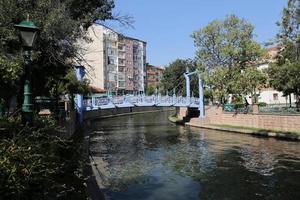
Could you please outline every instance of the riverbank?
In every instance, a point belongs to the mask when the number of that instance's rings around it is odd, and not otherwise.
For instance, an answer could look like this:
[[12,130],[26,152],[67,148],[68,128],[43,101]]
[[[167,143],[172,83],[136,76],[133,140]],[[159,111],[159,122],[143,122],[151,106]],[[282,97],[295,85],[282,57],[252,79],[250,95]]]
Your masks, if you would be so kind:
[[65,129],[57,125],[56,121],[50,118],[36,118],[33,126],[24,126],[21,122],[20,118],[2,118],[0,121],[0,164],[0,170],[1,174],[0,178],[1,184],[1,196],[4,199],[87,199],[88,197],[85,178],[83,172],[85,161],[82,155],[82,133],[80,129],[75,132],[71,138],[67,139],[69,135]]
[[185,125],[203,128],[226,131],[249,134],[268,137],[272,137],[281,139],[294,140],[300,141],[300,115],[294,114],[263,113],[259,113],[258,107],[253,106],[253,112],[244,114],[239,113],[235,113],[225,112],[221,106],[206,106],[205,111],[205,118],[201,119],[192,115],[194,110],[184,107],[180,107],[176,114],[182,117],[186,117],[189,121]]
[[300,132],[286,132],[277,130],[263,129],[248,127],[225,125],[216,124],[208,125],[199,124],[194,122],[188,122],[184,125],[195,127],[209,129],[224,131],[238,133],[244,134],[248,134],[266,137],[270,137],[289,140],[300,141]]

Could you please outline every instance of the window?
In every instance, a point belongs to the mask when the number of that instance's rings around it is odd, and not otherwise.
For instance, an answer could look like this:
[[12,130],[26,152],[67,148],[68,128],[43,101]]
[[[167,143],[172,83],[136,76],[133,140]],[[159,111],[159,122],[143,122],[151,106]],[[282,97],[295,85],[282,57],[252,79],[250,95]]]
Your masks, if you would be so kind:
[[108,57],[108,64],[114,64],[114,59],[110,57]]
[[123,67],[119,67],[119,72],[124,72],[124,68]]
[[276,101],[278,100],[278,93],[274,93],[273,96],[273,100]]

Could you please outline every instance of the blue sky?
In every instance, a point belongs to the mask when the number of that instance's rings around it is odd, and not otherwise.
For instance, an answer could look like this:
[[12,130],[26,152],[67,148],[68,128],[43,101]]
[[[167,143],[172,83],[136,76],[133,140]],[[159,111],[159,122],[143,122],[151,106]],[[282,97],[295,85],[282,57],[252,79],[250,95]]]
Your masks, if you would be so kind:
[[196,50],[194,46],[192,38],[190,36],[192,32],[205,26],[214,19],[224,19],[227,15],[234,14],[251,22],[255,27],[256,40],[261,43],[265,42],[273,38],[279,30],[275,23],[280,20],[282,13],[282,9],[287,5],[287,0],[115,0],[116,6],[114,10],[115,13],[128,14],[134,18],[133,28],[126,28],[112,23],[108,23],[109,26],[128,36],[137,38],[147,42],[147,62],[156,66],[166,65],[178,58],[194,58]]

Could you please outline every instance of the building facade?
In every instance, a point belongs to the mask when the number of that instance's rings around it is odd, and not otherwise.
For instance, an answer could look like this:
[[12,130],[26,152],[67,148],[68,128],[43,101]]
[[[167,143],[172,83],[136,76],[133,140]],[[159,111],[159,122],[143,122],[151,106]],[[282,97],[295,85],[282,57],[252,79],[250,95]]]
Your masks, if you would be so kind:
[[146,65],[146,42],[133,38],[127,37],[107,27],[99,25],[94,25],[89,28],[87,35],[91,40],[91,42],[82,41],[78,42],[82,50],[81,51],[82,58],[81,65],[84,66],[87,72],[86,78],[90,80],[90,84],[94,87],[103,89],[110,93],[118,95],[121,94],[130,94],[143,93],[145,89],[144,80]]
[[[271,87],[260,88],[259,93],[258,102],[263,102],[269,104],[286,104],[286,106],[290,102],[294,104],[297,100],[297,96],[293,94],[292,94],[289,96],[284,96],[284,94],[282,92],[278,91]],[[276,57],[281,49],[281,47],[274,47],[267,49],[267,58],[259,64],[258,65],[258,69],[263,70],[267,69],[271,63],[277,62],[276,61]],[[248,98],[249,102],[252,102],[250,98]]]
[[160,82],[162,79],[163,74],[164,70],[164,68],[162,67],[158,67],[151,65],[147,65],[146,68],[146,84],[147,88],[152,87],[155,89],[158,89],[159,87]]

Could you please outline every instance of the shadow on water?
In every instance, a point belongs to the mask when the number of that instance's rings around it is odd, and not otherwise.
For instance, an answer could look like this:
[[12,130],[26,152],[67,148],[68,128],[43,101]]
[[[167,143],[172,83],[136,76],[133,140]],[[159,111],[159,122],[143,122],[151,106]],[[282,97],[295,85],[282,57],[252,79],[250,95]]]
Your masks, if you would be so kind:
[[98,165],[106,166],[98,172],[103,175],[103,181],[104,189],[107,199],[159,199],[241,199],[300,199],[300,150],[299,143],[263,138],[258,138],[247,135],[177,126],[168,122],[167,118],[170,113],[152,113],[148,114],[115,118],[95,122],[91,138],[90,149],[92,156],[101,161]]

